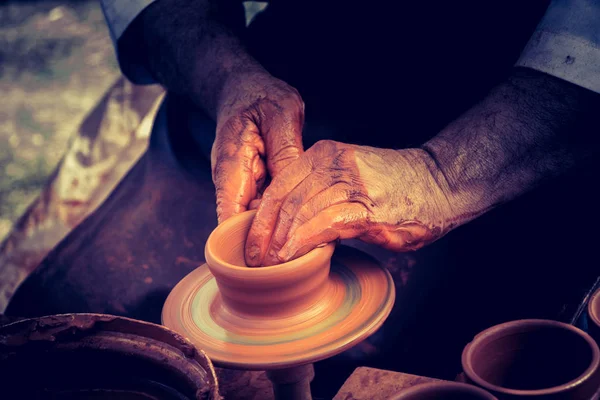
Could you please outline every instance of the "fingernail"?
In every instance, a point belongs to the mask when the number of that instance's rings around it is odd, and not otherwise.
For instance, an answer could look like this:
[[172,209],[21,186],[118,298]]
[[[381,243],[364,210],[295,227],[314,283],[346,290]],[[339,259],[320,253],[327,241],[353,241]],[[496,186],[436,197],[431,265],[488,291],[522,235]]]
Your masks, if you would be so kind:
[[278,257],[284,262],[290,261],[291,260],[295,258],[299,250],[300,250],[296,244],[296,242],[293,238],[287,241],[278,253]]
[[286,242],[286,245],[283,246],[277,254],[278,259],[282,261],[280,262],[286,262],[290,260],[292,255],[294,254],[290,254],[289,247]]
[[251,245],[247,250],[246,254],[248,259],[252,261],[257,261],[260,255],[260,249],[258,245]]
[[279,253],[274,250],[269,250],[268,254],[265,258],[263,262],[263,263],[267,263],[267,262],[273,265],[280,264],[286,261],[279,256]]

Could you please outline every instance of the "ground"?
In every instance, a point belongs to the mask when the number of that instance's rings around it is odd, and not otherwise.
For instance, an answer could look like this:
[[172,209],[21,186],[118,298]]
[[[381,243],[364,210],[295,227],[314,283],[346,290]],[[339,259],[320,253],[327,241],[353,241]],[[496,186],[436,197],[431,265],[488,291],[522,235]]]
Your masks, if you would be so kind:
[[79,124],[120,74],[107,28],[98,1],[51,1],[0,2],[0,92],[2,97],[0,111],[0,242],[10,230],[14,222],[35,198],[51,172],[58,164]]
[[[98,0],[50,0],[0,1],[0,92],[2,99],[0,110],[0,243],[7,234],[16,220],[36,197],[49,176],[63,156],[71,138],[82,120],[94,107],[109,87],[120,75],[109,33]],[[266,6],[265,2],[245,2],[247,21]]]

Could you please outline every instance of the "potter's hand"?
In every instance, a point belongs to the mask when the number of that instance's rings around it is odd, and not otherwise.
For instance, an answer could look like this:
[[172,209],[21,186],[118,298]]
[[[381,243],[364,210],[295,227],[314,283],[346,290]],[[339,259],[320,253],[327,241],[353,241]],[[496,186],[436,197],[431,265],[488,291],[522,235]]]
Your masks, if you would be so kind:
[[347,145],[333,142],[319,142],[279,175],[265,192],[247,241],[246,262],[253,266],[277,263],[296,257],[323,243],[337,239],[356,237],[398,251],[418,248],[463,224],[547,181],[594,159],[600,146],[598,137],[600,94],[537,71],[516,67],[509,78],[491,91],[485,98],[420,148],[395,151]]
[[143,52],[140,58],[156,80],[172,91],[186,96],[218,123],[211,156],[213,178],[216,188],[218,217],[220,222],[235,214],[246,210],[251,202],[259,196],[268,173],[272,177],[302,152],[301,134],[304,117],[304,105],[297,91],[285,83],[273,77],[247,52],[234,33],[244,29],[244,12],[241,2],[234,0],[161,0],[150,5],[135,22],[123,39],[131,44],[127,49],[138,49]]
[[265,73],[241,74],[232,80],[225,92],[225,100],[218,113],[216,138],[212,150],[211,159],[213,178],[216,188],[218,222],[221,222],[233,215],[247,210],[250,202],[258,197],[262,191],[268,173],[271,178],[278,176],[287,165],[297,159],[302,152],[302,140],[301,135],[304,118],[304,104],[297,91],[285,83]]
[[270,265],[287,261],[300,256],[320,245],[339,239],[357,238],[397,251],[413,250],[437,239],[449,230],[452,210],[445,194],[446,183],[433,161],[425,151],[418,149],[394,150],[352,145],[329,141],[320,141],[275,178],[265,191],[247,240],[246,249],[246,263],[251,266]]

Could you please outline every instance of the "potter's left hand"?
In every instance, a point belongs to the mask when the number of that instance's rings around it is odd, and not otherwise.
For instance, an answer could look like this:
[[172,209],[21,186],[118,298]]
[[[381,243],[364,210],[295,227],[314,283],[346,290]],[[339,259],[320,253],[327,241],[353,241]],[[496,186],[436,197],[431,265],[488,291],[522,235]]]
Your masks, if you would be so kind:
[[414,250],[441,237],[450,229],[452,211],[446,195],[446,182],[427,152],[420,149],[394,150],[352,145],[331,141],[320,141],[280,173],[266,190],[247,239],[246,252],[246,261],[249,266],[273,265],[296,258],[323,244],[340,239],[356,238],[396,251]]
[[246,247],[246,262],[251,266],[275,264],[295,258],[322,244],[338,239],[357,238],[397,251],[413,250],[433,241],[454,229],[550,180],[596,159],[600,145],[598,137],[600,94],[547,74],[525,68],[515,68],[509,78],[492,89],[485,98],[418,149],[390,150],[350,145],[328,141],[320,142],[282,170],[267,189],[248,236]]

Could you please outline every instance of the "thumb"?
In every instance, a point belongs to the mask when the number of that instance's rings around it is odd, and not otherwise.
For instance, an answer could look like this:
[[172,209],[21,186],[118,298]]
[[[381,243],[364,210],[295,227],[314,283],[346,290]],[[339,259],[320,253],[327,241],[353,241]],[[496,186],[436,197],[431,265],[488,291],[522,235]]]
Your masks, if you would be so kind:
[[[211,157],[213,176],[216,192],[217,214],[219,224],[234,215],[246,211],[251,201],[256,198],[264,182],[266,173],[264,163],[260,155],[265,153],[260,136],[256,133],[253,140],[240,142],[233,140],[217,140],[213,146]],[[256,132],[255,126],[252,130]]]

